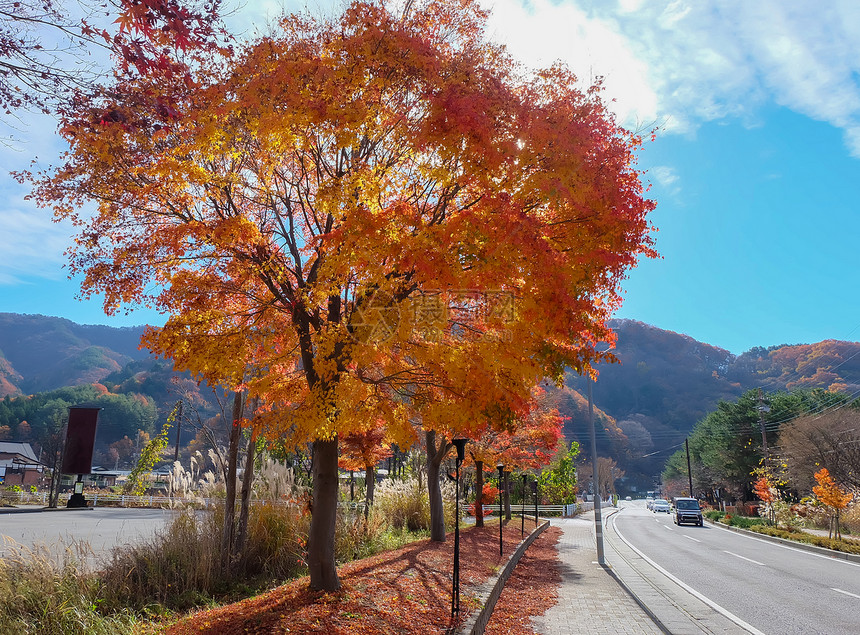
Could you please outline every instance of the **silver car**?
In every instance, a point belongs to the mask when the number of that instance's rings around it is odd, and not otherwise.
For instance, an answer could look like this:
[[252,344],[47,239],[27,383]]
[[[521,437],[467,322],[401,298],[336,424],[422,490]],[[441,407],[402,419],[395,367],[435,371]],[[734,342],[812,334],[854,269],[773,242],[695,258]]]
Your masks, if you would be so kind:
[[663,512],[670,513],[670,506],[667,500],[663,499],[655,499],[652,504],[651,508],[655,513],[659,512]]

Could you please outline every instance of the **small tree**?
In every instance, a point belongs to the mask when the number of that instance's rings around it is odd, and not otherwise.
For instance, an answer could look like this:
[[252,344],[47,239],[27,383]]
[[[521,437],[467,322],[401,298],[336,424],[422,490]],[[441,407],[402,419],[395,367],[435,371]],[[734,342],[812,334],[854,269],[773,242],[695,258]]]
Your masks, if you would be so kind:
[[757,497],[761,500],[769,522],[773,525],[775,521],[774,514],[774,503],[778,498],[776,489],[767,474],[761,474],[754,484],[753,490]]
[[843,510],[853,498],[853,494],[842,490],[834,481],[826,468],[823,468],[814,474],[814,476],[819,485],[813,487],[813,491],[820,502],[832,510],[830,515],[829,532],[829,538],[834,536],[838,539],[842,539],[839,524],[841,510]]
[[547,469],[541,472],[539,477],[540,489],[546,499],[552,504],[571,504],[576,502],[577,482],[577,471],[575,463],[580,451],[579,443],[572,441],[569,446],[563,443],[553,464]]

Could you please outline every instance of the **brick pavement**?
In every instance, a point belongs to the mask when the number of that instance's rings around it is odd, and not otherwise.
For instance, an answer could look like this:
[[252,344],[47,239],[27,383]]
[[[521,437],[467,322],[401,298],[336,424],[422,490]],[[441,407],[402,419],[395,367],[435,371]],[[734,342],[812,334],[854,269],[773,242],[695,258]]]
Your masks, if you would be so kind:
[[593,514],[587,514],[571,519],[552,519],[552,525],[562,529],[563,535],[558,544],[559,557],[563,579],[558,592],[558,603],[542,616],[533,619],[536,631],[545,635],[555,635],[580,633],[599,634],[658,634],[663,632],[612,575],[596,562]]

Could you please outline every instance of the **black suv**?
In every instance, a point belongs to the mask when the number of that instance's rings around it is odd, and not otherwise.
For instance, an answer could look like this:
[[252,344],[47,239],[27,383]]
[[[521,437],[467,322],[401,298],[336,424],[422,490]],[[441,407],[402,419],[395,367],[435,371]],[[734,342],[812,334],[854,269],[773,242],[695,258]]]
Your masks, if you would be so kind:
[[684,523],[692,523],[703,527],[703,519],[701,510],[698,501],[692,498],[674,498],[674,505],[673,520],[676,525],[680,525]]

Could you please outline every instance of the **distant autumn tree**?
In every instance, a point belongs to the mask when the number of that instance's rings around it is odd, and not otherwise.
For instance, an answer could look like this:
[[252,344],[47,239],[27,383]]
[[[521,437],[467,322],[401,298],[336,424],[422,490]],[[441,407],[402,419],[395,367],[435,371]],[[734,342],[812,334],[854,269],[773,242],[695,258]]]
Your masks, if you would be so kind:
[[805,415],[792,420],[783,425],[779,438],[780,449],[786,458],[788,478],[797,491],[809,491],[814,484],[811,476],[820,465],[827,465],[832,478],[850,487],[860,488],[860,409],[855,405],[848,405],[813,414]]
[[813,488],[813,492],[820,502],[831,509],[829,533],[829,538],[834,536],[838,539],[841,539],[840,523],[840,515],[842,510],[846,508],[848,504],[853,498],[853,493],[847,492],[838,486],[831,476],[826,468],[821,468],[814,476],[818,484]]
[[[415,439],[414,421],[428,432],[471,436],[527,410],[533,387],[546,377],[559,382],[566,366],[581,372],[608,354],[595,352],[595,343],[614,339],[606,320],[620,303],[619,284],[640,255],[653,255],[647,215],[655,205],[645,198],[633,156],[641,140],[619,126],[602,102],[599,85],[583,91],[572,72],[560,66],[528,74],[483,36],[487,15],[473,0],[454,3],[430,0],[398,5],[383,0],[353,3],[332,21],[301,15],[285,16],[272,31],[236,51],[217,41],[213,24],[186,36],[170,22],[130,22],[140,36],[117,47],[116,79],[100,93],[80,96],[63,114],[61,132],[71,146],[62,166],[35,178],[35,198],[79,227],[70,269],[84,275],[83,294],[103,293],[108,313],[128,304],[150,303],[169,316],[165,326],[146,335],[147,345],[198,376],[260,399],[254,425],[266,436],[313,443],[313,511],[307,552],[312,589],[338,589],[334,552],[339,438],[383,420],[388,438],[407,448]],[[437,447],[447,451],[448,436]]]
[[339,465],[342,469],[365,472],[365,519],[369,514],[369,509],[372,504],[376,480],[376,465],[381,461],[393,455],[390,444],[386,442],[384,421],[377,421],[375,425],[371,424],[368,428],[351,432],[341,436]]

